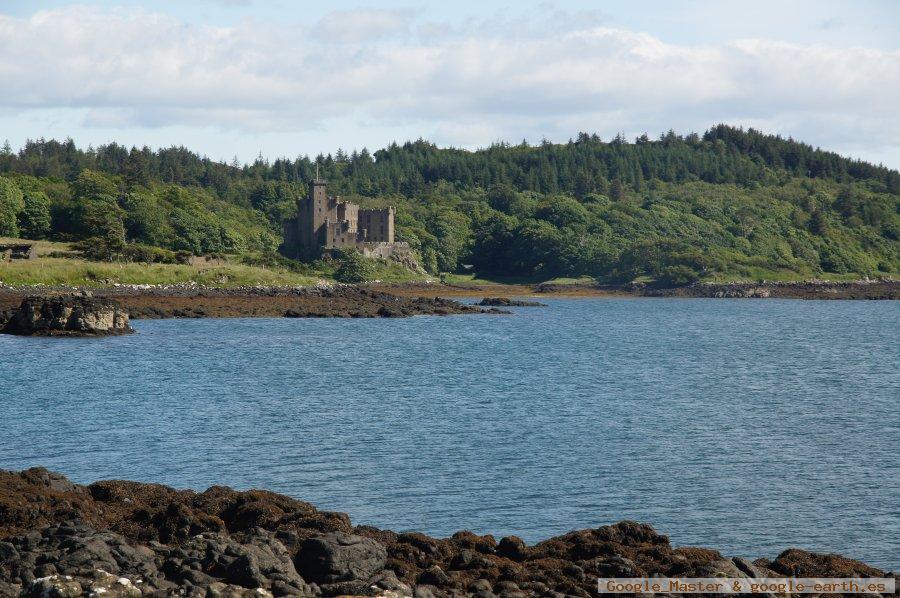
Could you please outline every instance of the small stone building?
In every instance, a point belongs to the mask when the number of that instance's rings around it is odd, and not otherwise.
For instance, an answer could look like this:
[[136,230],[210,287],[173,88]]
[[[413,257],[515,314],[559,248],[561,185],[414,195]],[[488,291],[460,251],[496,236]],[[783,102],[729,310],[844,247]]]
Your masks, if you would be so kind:
[[34,244],[9,244],[5,243],[0,245],[0,261],[10,261],[16,259],[33,259],[37,257],[37,251]]
[[403,261],[410,259],[412,255],[407,243],[396,242],[394,224],[395,208],[391,207],[380,209],[364,209],[355,204],[327,194],[325,181],[318,177],[310,182],[308,196],[297,200],[297,217],[283,222],[284,241],[279,251],[287,257],[304,260],[316,259],[329,249],[346,248],[356,248],[366,256]]

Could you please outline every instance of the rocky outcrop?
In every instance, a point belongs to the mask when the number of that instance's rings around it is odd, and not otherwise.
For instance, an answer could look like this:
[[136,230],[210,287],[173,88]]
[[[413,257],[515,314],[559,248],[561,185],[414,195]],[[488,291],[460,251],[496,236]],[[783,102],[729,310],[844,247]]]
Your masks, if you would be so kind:
[[513,299],[506,297],[485,297],[477,304],[480,306],[503,307],[546,307],[546,304],[534,301],[520,300]]
[[81,487],[56,474],[37,467],[23,472],[0,471],[0,596],[171,596],[299,596],[376,595],[396,597],[442,598],[465,595],[492,598],[591,596],[596,592],[596,577],[639,577],[656,575],[694,577],[736,576],[749,577],[798,575],[807,577],[886,576],[882,570],[836,555],[822,555],[794,549],[785,551],[772,560],[731,559],[712,549],[673,546],[649,525],[626,521],[593,529],[574,531],[530,546],[515,535],[499,539],[463,531],[443,540],[416,533],[397,533],[366,526],[353,527],[347,515],[319,510],[307,503],[262,490],[239,492],[218,485],[200,493],[152,484],[108,480]]
[[132,333],[128,313],[113,301],[86,296],[71,295],[67,296],[37,297],[26,297],[4,324],[2,332],[8,334],[36,336],[103,336]]
[[309,538],[301,545],[296,558],[296,565],[305,579],[321,584],[333,584],[343,582],[366,581],[384,570],[387,557],[385,547],[373,539],[357,535],[341,533],[331,533]]

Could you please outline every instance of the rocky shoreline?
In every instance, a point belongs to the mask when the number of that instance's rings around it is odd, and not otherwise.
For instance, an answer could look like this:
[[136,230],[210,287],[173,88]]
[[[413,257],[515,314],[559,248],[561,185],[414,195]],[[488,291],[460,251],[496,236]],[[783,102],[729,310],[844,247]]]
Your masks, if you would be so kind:
[[165,287],[137,286],[124,286],[90,290],[73,288],[10,289],[0,287],[0,329],[10,320],[26,299],[56,301],[61,297],[70,302],[79,296],[87,296],[92,301],[114,304],[132,319],[227,317],[286,317],[349,318],[408,317],[418,315],[496,314],[509,313],[496,308],[486,309],[435,296],[399,296],[376,289],[350,285],[322,285],[314,287],[256,288],[219,289],[185,285]]
[[[347,285],[325,283],[309,287],[250,287],[228,288],[204,287],[194,284],[162,286],[146,285],[118,285],[96,289],[69,287],[36,287],[14,288],[0,284],[0,331],[27,297],[83,296],[114,304],[123,316],[136,319],[226,317],[406,317],[418,315],[495,314],[510,313],[499,308],[535,305],[535,302],[512,298],[557,296],[562,297],[762,298],[900,300],[900,281],[889,279],[846,282],[810,281],[802,282],[700,283],[674,288],[661,288],[645,285],[556,284],[520,285],[485,284],[459,285],[423,283]],[[451,298],[484,298],[478,305],[463,304]]]
[[399,533],[367,526],[354,526],[346,514],[322,511],[307,503],[263,490],[236,491],[219,485],[200,493],[153,484],[111,480],[82,486],[44,468],[18,472],[0,470],[0,596],[321,596],[358,595],[427,598],[468,596],[505,598],[591,596],[596,592],[596,578],[653,576],[712,577],[719,575],[738,577],[884,577],[892,574],[842,556],[817,554],[795,549],[787,550],[772,559],[747,560],[727,557],[712,548],[676,547],[649,525],[626,521],[600,528],[574,531],[530,546],[517,537],[500,538],[463,531],[443,540],[412,532]]
[[641,289],[643,296],[656,297],[719,298],[782,298],[815,299],[872,300],[900,300],[900,281],[889,279],[879,279],[841,282],[821,281],[788,282],[766,281],[755,283],[700,283],[672,289],[659,289],[648,287]]
[[679,287],[661,287],[639,283],[607,284],[583,282],[575,283],[505,284],[490,283],[480,284],[446,284],[424,283],[382,284],[376,287],[388,293],[404,296],[415,296],[423,294],[437,294],[447,297],[490,298],[531,297],[632,297],[717,298],[748,298],[886,300],[900,300],[900,280],[882,279],[837,282],[816,280],[786,282],[768,281],[722,283],[701,282]]

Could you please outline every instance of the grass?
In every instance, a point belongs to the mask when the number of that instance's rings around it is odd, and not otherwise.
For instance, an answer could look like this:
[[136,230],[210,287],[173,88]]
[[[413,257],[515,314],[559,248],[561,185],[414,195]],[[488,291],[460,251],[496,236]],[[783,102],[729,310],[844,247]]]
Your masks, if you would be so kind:
[[173,264],[118,263],[92,262],[80,259],[40,257],[33,260],[17,260],[0,264],[0,281],[11,286],[40,285],[56,285],[100,287],[116,284],[142,284],[165,285],[194,282],[201,285],[222,287],[253,286],[310,285],[317,281],[318,277],[301,275],[282,270],[277,270],[232,263],[204,266]]
[[[313,270],[299,273],[280,267],[267,267],[242,264],[237,256],[223,262],[197,265],[96,262],[80,259],[67,243],[48,241],[31,241],[0,237],[0,243],[35,243],[38,255],[37,259],[0,262],[0,282],[13,286],[39,285],[101,287],[116,284],[141,284],[166,285],[195,282],[199,285],[215,287],[262,286],[289,286],[310,285],[321,279],[331,280],[334,272]],[[791,270],[770,270],[758,267],[747,267],[746,272],[720,275],[706,279],[710,282],[785,281],[799,281],[814,278],[833,281],[846,281],[859,279],[858,274],[835,274],[803,275]],[[446,283],[455,285],[534,284],[543,282],[561,285],[591,284],[596,280],[588,277],[542,280],[520,277],[480,277],[476,274],[448,274],[442,276]],[[374,263],[372,279],[390,283],[419,282],[434,278],[413,272],[396,263],[379,260]],[[68,254],[72,257],[50,257]]]
[[[0,261],[0,282],[13,286],[29,286],[33,285],[102,287],[117,284],[137,284],[168,285],[193,282],[199,285],[222,288],[244,286],[290,286],[311,285],[322,279],[332,280],[332,272],[314,270],[298,273],[282,267],[268,267],[243,264],[238,256],[230,256],[223,262],[193,265],[179,264],[153,264],[130,262],[98,262],[81,259],[68,243],[48,241],[31,241],[20,239],[0,238],[0,243],[35,243],[39,257],[31,260]],[[373,270],[373,278],[385,282],[408,282],[425,280],[429,277],[415,273],[394,262],[376,261]]]

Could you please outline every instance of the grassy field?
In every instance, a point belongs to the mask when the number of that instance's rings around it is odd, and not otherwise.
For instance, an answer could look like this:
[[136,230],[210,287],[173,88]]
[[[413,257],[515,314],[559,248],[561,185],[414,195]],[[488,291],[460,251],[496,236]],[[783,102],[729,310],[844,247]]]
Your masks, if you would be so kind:
[[[254,266],[241,263],[239,256],[231,256],[206,264],[158,264],[88,261],[80,258],[67,243],[4,238],[0,237],[0,243],[36,243],[38,259],[26,260],[0,261],[0,282],[13,286],[33,285],[102,287],[117,284],[140,284],[167,285],[193,282],[203,286],[226,287],[251,286],[293,286],[314,284],[320,280],[333,280],[333,273],[327,270],[298,273],[285,268]],[[582,285],[594,283],[593,277],[561,278],[546,281],[515,277],[480,277],[474,274],[444,274],[441,279],[447,283],[461,286],[505,284],[528,285],[542,283]],[[410,271],[397,263],[378,262],[374,266],[373,280],[396,283],[425,281],[433,278]],[[717,277],[709,282],[734,282],[752,280],[786,281],[809,280],[812,276],[803,277],[794,272],[769,270],[757,268],[747,277]],[[836,281],[857,279],[857,275],[820,274],[817,278]]]
[[[322,279],[331,280],[331,273],[313,271],[303,275],[284,268],[252,266],[241,263],[238,255],[206,264],[158,264],[88,261],[80,258],[67,243],[0,238],[0,243],[32,242],[37,244],[38,258],[29,260],[0,261],[0,282],[13,286],[33,285],[102,287],[117,284],[140,284],[167,285],[193,282],[203,286],[226,287],[249,286],[286,286],[311,285]],[[393,263],[377,263],[374,269],[374,278],[386,282],[401,282],[423,280],[427,278]]]
[[318,278],[300,275],[287,271],[262,268],[233,263],[205,266],[169,264],[117,263],[93,262],[72,258],[40,257],[33,260],[17,260],[0,264],[0,281],[8,285],[18,286],[31,285],[63,285],[100,287],[115,284],[147,284],[162,285],[193,282],[201,285],[227,287],[257,285],[306,285],[315,283]]

